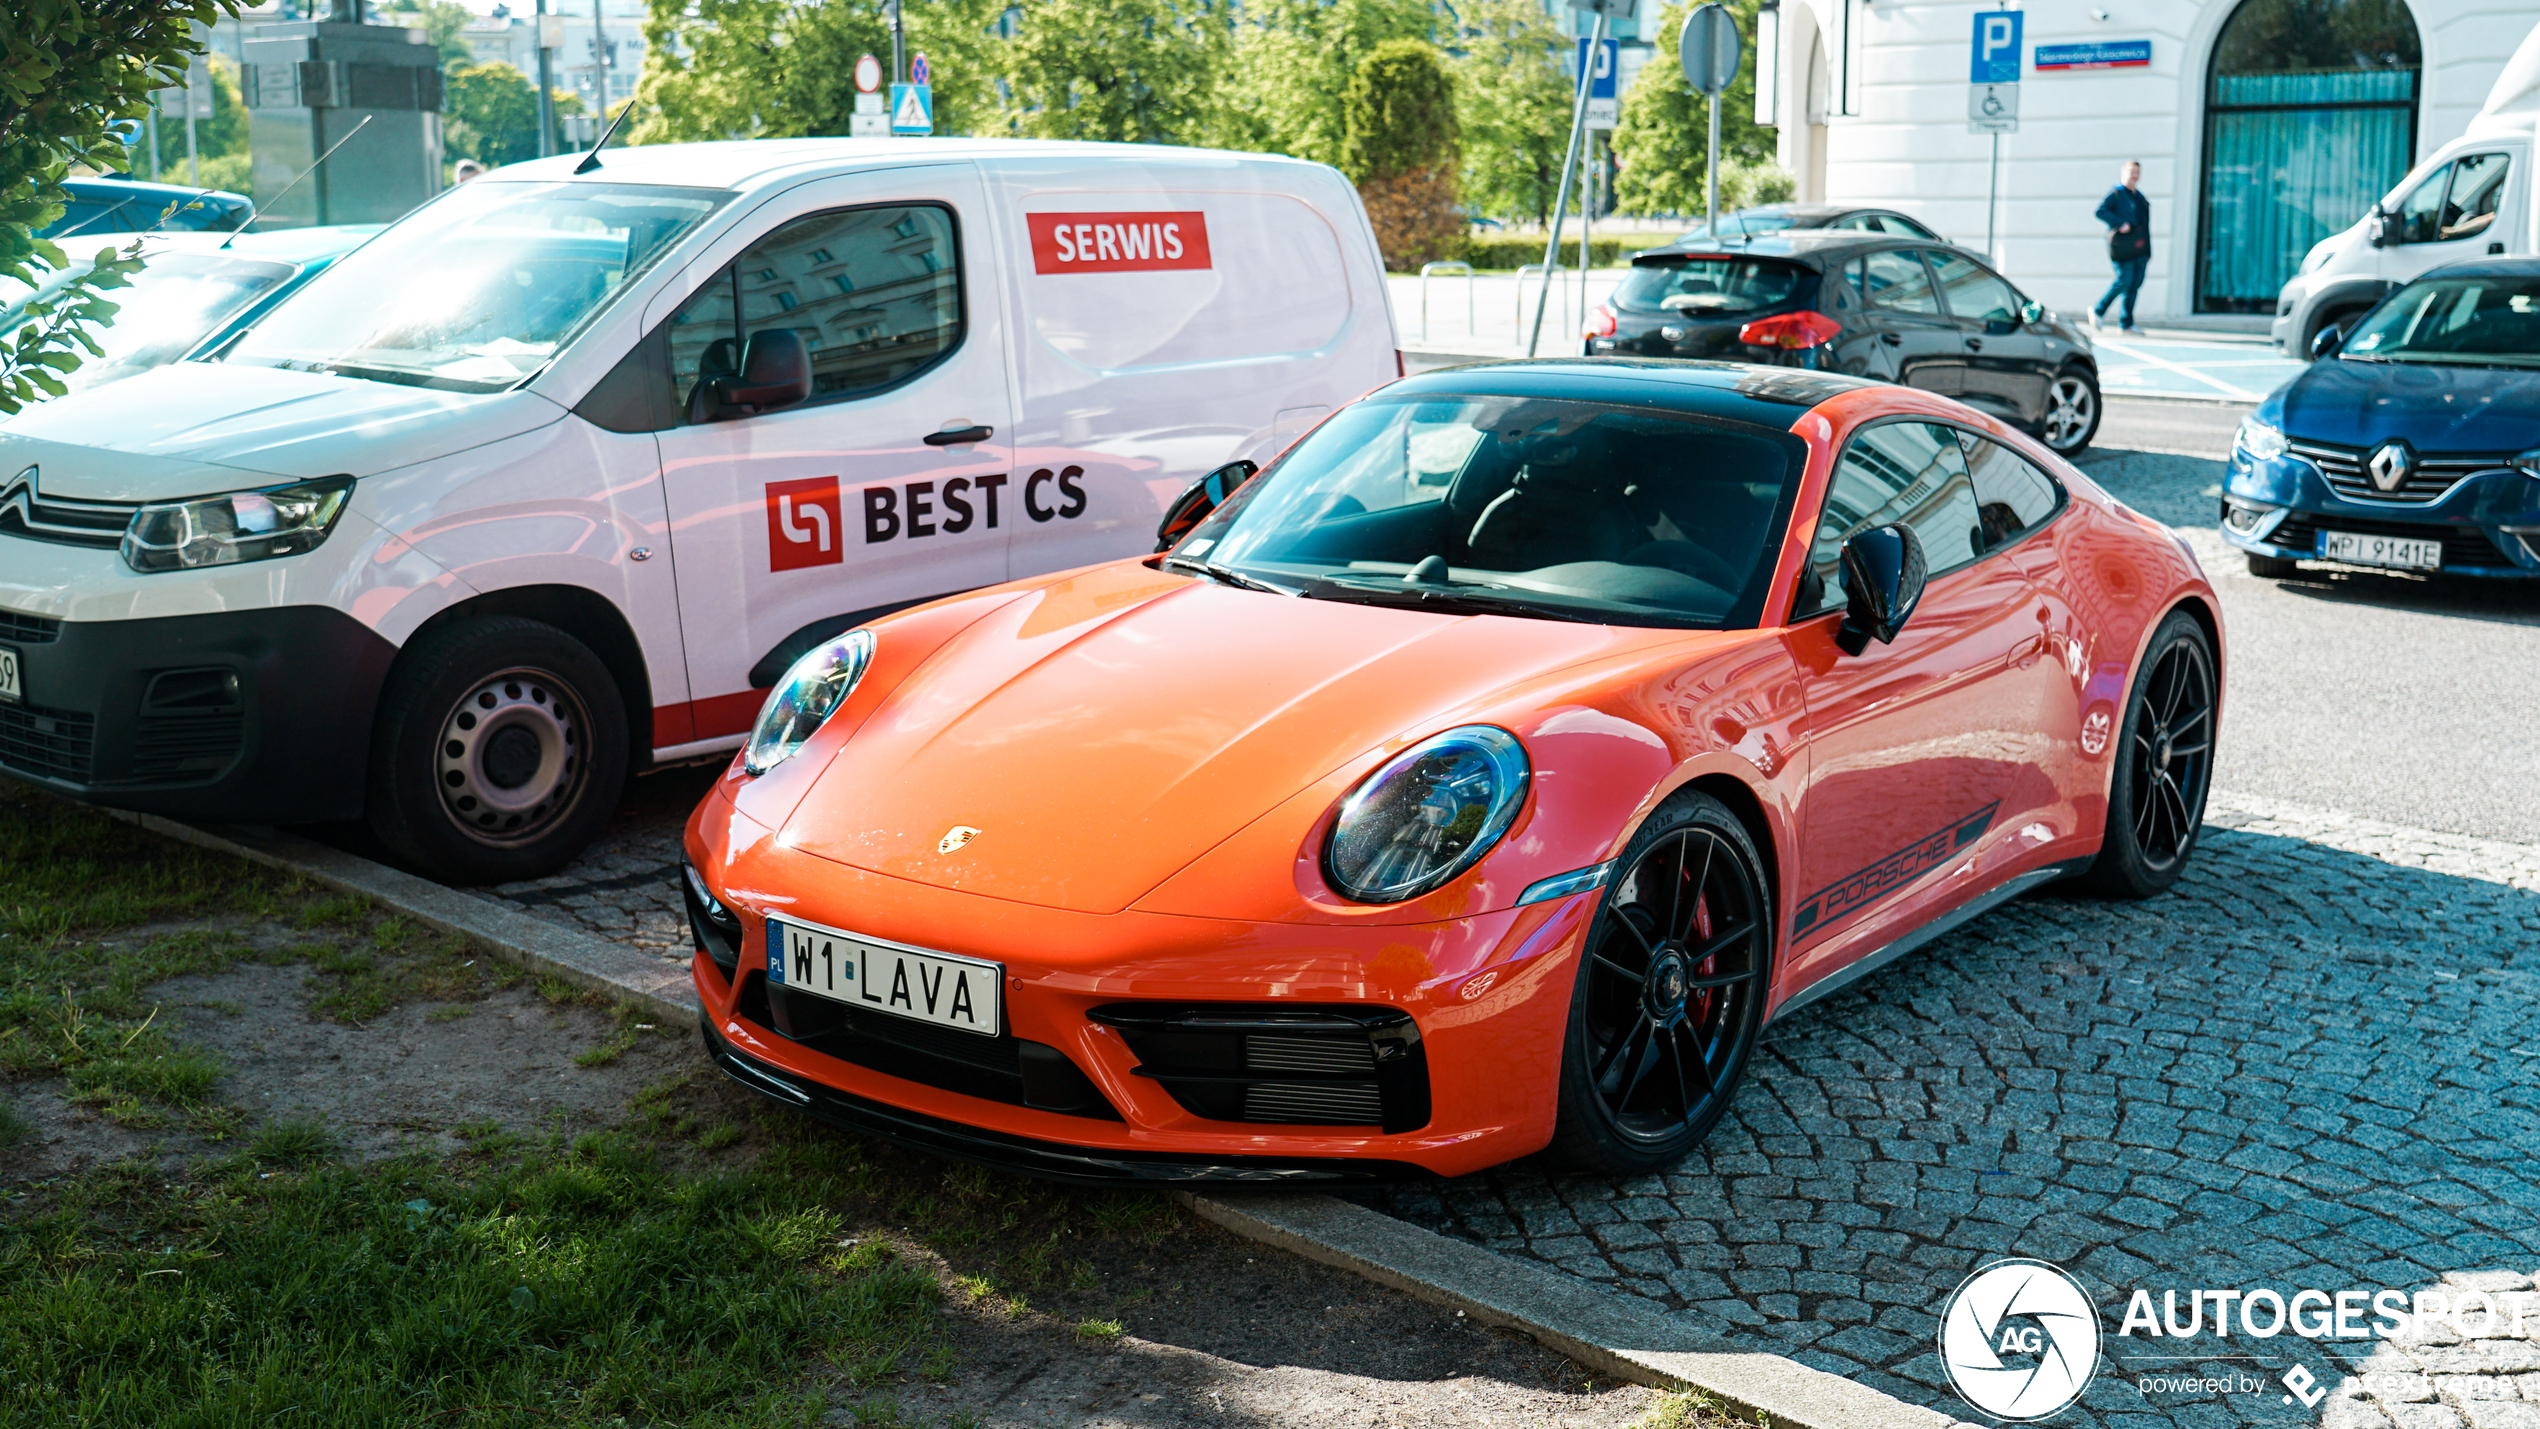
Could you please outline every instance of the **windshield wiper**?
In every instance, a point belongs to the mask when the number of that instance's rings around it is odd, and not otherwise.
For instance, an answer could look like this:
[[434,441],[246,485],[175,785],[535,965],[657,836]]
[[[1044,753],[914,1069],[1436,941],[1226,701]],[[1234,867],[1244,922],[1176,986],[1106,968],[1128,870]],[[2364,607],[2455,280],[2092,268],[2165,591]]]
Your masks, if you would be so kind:
[[[1320,576],[1314,580],[1328,590],[1315,593],[1313,597],[1392,608],[1424,609],[1443,614],[1483,614],[1516,615],[1594,624],[1614,623],[1598,612],[1514,598],[1500,594],[1483,594],[1470,589],[1444,589],[1389,583],[1385,586],[1372,586]],[[1490,587],[1495,593],[1506,588]]]
[[1160,564],[1165,567],[1184,570],[1207,576],[1223,584],[1237,588],[1292,597],[1301,594],[1296,590],[1262,581],[1224,566],[1178,556],[1167,556]]

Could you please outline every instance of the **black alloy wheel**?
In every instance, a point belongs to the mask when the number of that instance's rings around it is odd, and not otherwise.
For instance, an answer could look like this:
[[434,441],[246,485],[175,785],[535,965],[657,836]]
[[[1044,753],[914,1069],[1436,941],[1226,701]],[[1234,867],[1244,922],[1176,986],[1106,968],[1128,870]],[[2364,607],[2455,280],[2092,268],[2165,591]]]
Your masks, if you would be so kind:
[[1660,805],[1620,858],[1581,961],[1562,1063],[1559,1119],[1550,1150],[1569,1164],[1607,1173],[1646,1173],[1671,1166],[1693,1149],[1725,1111],[1760,1034],[1774,942],[1771,900],[1759,857],[1743,825],[1716,798],[1688,789]]
[[2149,646],[2127,708],[2122,732],[2114,754],[2103,848],[2084,878],[2097,891],[2123,897],[2147,897],[2167,889],[2181,876],[2198,838],[2212,774],[2219,686],[2212,648],[2201,626],[2186,611],[2173,611],[2163,622]]

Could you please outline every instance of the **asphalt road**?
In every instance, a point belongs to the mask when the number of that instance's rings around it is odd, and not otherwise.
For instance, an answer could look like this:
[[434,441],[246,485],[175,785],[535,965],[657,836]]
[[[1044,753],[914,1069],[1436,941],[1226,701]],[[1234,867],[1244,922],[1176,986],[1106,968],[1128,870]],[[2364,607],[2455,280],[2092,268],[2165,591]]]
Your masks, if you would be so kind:
[[2534,711],[2540,711],[2540,585],[2312,569],[2293,582],[2258,581],[2215,533],[2216,499],[2232,431],[2244,409],[2217,405],[2113,401],[2099,441],[2081,464],[2123,501],[2188,532],[2223,600],[2229,659],[2216,786],[2410,826],[2522,843],[2540,843],[2540,802],[2533,785]]

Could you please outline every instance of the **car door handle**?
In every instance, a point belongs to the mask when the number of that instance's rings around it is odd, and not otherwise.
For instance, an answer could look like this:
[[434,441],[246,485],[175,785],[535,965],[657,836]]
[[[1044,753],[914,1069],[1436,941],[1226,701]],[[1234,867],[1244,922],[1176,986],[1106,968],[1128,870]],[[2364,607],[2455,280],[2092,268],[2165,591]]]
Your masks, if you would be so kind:
[[927,434],[922,439],[925,444],[938,447],[981,442],[991,438],[994,429],[986,425],[972,425],[965,427],[939,431]]
[[1881,341],[1890,345],[1901,345],[1903,341],[1902,335],[1892,332],[1880,333]]
[[1982,340],[1974,338],[1966,338],[1965,343],[1967,350],[1974,352],[1980,352],[1983,346]]

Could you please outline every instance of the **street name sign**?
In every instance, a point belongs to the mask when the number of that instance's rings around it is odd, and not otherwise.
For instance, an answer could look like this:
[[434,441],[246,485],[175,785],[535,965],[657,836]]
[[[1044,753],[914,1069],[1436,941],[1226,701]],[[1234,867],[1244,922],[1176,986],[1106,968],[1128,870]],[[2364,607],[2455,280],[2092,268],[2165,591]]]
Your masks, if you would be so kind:
[[2150,66],[2152,57],[2152,41],[2147,39],[2053,45],[2041,44],[2035,52],[2033,66],[2039,72],[2107,69]]

